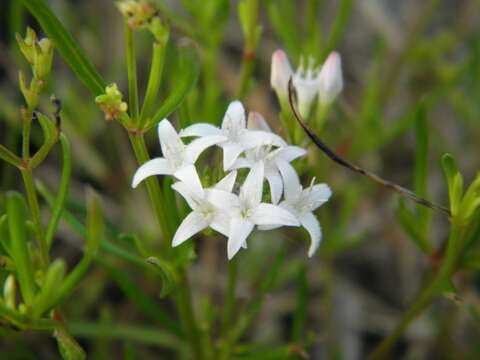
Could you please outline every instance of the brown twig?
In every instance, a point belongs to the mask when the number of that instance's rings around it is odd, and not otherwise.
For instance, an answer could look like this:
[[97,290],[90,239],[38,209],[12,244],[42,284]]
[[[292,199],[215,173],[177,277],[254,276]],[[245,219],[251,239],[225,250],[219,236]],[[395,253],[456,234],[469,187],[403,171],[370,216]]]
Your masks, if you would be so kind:
[[306,124],[299,113],[294,99],[295,95],[295,91],[291,78],[288,85],[288,93],[289,103],[295,118],[308,136],[319,149],[333,161],[340,165],[366,177],[375,182],[400,194],[400,195],[413,201],[420,205],[442,212],[450,218],[451,214],[449,210],[443,206],[437,205],[425,199],[418,196],[411,191],[397,184],[384,179],[377,175],[349,162],[337,154],[324,143]]

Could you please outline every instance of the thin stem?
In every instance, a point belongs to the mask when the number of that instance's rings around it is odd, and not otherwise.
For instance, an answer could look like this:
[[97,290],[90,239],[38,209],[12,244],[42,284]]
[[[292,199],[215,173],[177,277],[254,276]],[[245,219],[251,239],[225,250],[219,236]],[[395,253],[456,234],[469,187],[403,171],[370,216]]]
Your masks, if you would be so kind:
[[145,123],[150,113],[156,99],[160,85],[165,57],[165,52],[166,44],[161,44],[156,41],[153,45],[152,55],[152,59],[150,73],[148,83],[144,101],[142,107],[140,118],[140,127]]
[[238,270],[238,257],[234,257],[228,264],[228,281],[226,295],[225,299],[223,319],[222,328],[224,332],[228,330],[233,319],[233,315],[235,310],[235,303],[236,289]]
[[415,300],[405,313],[397,326],[391,334],[382,341],[369,357],[369,360],[379,360],[389,358],[389,353],[392,347],[403,334],[412,322],[428,307],[438,294],[447,279],[451,277],[455,270],[458,259],[461,253],[462,246],[459,243],[462,237],[462,230],[458,225],[453,225],[451,231],[447,247],[447,255],[436,275],[428,281],[418,295]]
[[236,94],[236,98],[240,100],[244,98],[247,92],[250,81],[251,76],[254,68],[255,62],[255,51],[245,48],[241,68],[240,79],[238,88]]
[[45,270],[48,265],[49,261],[48,246],[46,240],[43,235],[43,229],[41,224],[39,204],[35,188],[33,179],[33,175],[31,169],[27,168],[28,169],[22,169],[21,172],[25,188],[27,194],[27,198],[33,222],[39,248],[40,252],[40,257],[42,265]]
[[21,161],[21,159],[4,146],[0,144],[0,159],[1,159],[13,165],[18,167],[20,165]]
[[22,133],[22,158],[27,161],[30,156],[30,136],[32,119],[32,111],[26,111],[22,113],[23,126]]
[[137,122],[139,113],[138,96],[137,73],[134,41],[133,34],[132,30],[126,22],[125,25],[125,46],[127,67],[128,81],[129,100],[130,114],[134,122]]
[[439,211],[445,214],[450,218],[451,214],[449,210],[443,206],[437,205],[425,199],[418,196],[411,191],[397,184],[384,179],[377,175],[349,162],[337,154],[322,141],[306,124],[299,113],[296,107],[294,99],[295,90],[291,79],[290,78],[288,91],[289,95],[289,103],[296,120],[316,146],[333,161],[340,165],[366,177],[380,185],[395,191],[402,196],[428,208]]

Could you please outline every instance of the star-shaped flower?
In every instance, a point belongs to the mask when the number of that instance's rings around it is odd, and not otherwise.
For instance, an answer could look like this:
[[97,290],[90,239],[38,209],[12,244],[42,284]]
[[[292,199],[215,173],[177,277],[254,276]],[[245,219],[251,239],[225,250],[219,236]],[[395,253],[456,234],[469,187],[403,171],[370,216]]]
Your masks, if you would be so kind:
[[[185,218],[180,225],[175,234],[172,243],[173,248],[181,244],[197,233],[209,227],[210,227],[226,236],[229,236],[229,218],[226,213],[210,202],[208,189],[202,189],[199,191],[180,181],[173,184],[172,188],[178,192],[186,201],[192,210]],[[235,181],[237,173],[233,171],[226,176],[215,185],[212,189],[228,192],[232,191]],[[195,171],[196,181],[200,182],[198,175]]]
[[166,118],[158,124],[158,134],[163,157],[155,158],[146,162],[138,169],[134,175],[132,183],[133,188],[137,187],[140,182],[150,176],[157,175],[172,175],[184,182],[199,192],[203,190],[194,166],[194,164],[202,152],[209,147],[219,142],[227,140],[225,136],[218,135],[197,139],[186,146],[182,141],[170,122]]
[[312,185],[304,190],[300,183],[299,178],[292,166],[285,162],[279,162],[278,166],[284,181],[284,195],[285,199],[278,205],[293,214],[300,223],[309,233],[311,240],[310,246],[308,252],[310,258],[318,248],[322,237],[321,227],[319,222],[313,213],[315,210],[328,201],[332,193],[327,184],[320,184]]
[[282,146],[285,142],[278,135],[264,131],[247,129],[246,125],[245,112],[243,105],[238,101],[233,101],[228,107],[222,122],[221,129],[210,124],[204,123],[193,124],[180,132],[181,137],[197,136],[206,139],[214,137],[222,136],[226,138],[212,143],[219,145],[223,150],[223,167],[225,171],[231,168],[231,167],[240,154],[246,150],[265,144],[269,144],[278,146]]
[[262,162],[258,162],[250,171],[245,181],[240,190],[240,194],[236,195],[232,193],[215,189],[209,190],[209,198],[212,203],[225,211],[230,217],[230,228],[228,240],[227,251],[228,259],[232,258],[246,242],[246,240],[256,225],[275,225],[298,226],[300,225],[299,221],[288,211],[278,206],[262,202],[264,171],[264,166]]

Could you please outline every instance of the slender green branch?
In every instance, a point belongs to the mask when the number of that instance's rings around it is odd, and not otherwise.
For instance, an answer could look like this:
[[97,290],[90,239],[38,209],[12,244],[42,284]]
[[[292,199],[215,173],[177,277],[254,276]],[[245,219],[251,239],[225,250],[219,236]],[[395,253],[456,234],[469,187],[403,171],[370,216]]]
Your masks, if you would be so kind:
[[152,53],[152,60],[149,78],[146,92],[145,97],[142,108],[140,118],[140,127],[145,123],[151,111],[158,94],[162,76],[162,72],[165,58],[165,52],[166,44],[164,45],[154,41]]
[[224,308],[223,321],[222,326],[223,332],[227,332],[233,319],[235,308],[235,301],[236,289],[238,270],[238,257],[236,257],[228,262],[228,281],[226,294]]
[[1,159],[17,167],[19,167],[21,163],[21,159],[4,146],[0,144],[0,159]]
[[43,233],[43,229],[41,224],[40,211],[38,200],[34,184],[33,175],[31,169],[27,168],[28,169],[22,169],[21,172],[24,184],[25,189],[27,194],[27,199],[29,206],[34,226],[36,236],[40,253],[40,257],[42,265],[45,270],[48,265],[49,261],[48,245],[45,238]]
[[46,243],[48,248],[50,248],[52,244],[54,235],[60,218],[65,205],[66,198],[68,194],[71,172],[71,158],[70,147],[69,142],[65,135],[61,134],[60,137],[60,141],[62,146],[63,156],[63,166],[59,189],[53,208],[51,217],[47,227],[45,238]]
[[134,37],[132,29],[129,26],[126,22],[124,26],[125,30],[125,46],[127,67],[128,81],[129,101],[130,115],[135,124],[137,121],[139,112],[138,95],[137,73],[134,40],[133,36]]

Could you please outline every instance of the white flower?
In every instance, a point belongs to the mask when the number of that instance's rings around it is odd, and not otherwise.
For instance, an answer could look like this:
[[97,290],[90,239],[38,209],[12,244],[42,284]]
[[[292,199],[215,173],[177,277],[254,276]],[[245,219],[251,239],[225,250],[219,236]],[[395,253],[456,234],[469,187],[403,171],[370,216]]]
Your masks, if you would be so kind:
[[238,101],[233,101],[228,107],[220,129],[210,124],[204,123],[193,124],[180,132],[180,136],[184,137],[191,136],[198,136],[207,139],[214,137],[222,136],[223,140],[218,140],[211,144],[218,144],[223,150],[223,166],[225,171],[229,169],[241,153],[247,150],[263,144],[270,144],[280,146],[285,142],[275,134],[262,131],[247,130],[246,126],[245,111],[242,104]]
[[163,157],[155,158],[141,165],[134,175],[132,183],[133,188],[137,187],[140,182],[150,176],[157,175],[172,175],[184,182],[199,192],[202,188],[195,169],[193,165],[203,151],[207,148],[227,138],[221,135],[212,136],[207,138],[196,139],[186,146],[182,141],[170,122],[166,118],[158,124],[158,134]]
[[272,203],[276,205],[282,196],[283,188],[283,182],[278,167],[278,162],[285,162],[289,166],[289,161],[290,162],[306,154],[306,150],[296,146],[286,146],[272,151],[271,146],[261,146],[250,150],[246,150],[244,158],[238,158],[231,168],[233,169],[246,168],[253,168],[257,163],[262,162],[264,165],[264,176],[269,184]]
[[313,213],[318,208],[328,200],[332,194],[330,188],[325,184],[310,185],[310,187],[303,189],[299,181],[299,177],[293,168],[285,162],[279,162],[278,166],[284,180],[284,194],[285,200],[278,205],[287,210],[294,215],[301,224],[309,233],[311,240],[310,246],[308,252],[310,258],[318,248],[322,237],[321,228],[318,220]]
[[264,165],[259,161],[250,171],[242,187],[238,196],[232,193],[215,189],[209,190],[209,198],[212,203],[227,212],[230,216],[230,228],[228,240],[227,251],[228,259],[231,259],[245,243],[247,238],[253,230],[255,225],[276,225],[299,226],[298,220],[288,211],[277,206],[261,202],[263,189]]
[[287,56],[283,50],[277,50],[272,54],[271,75],[271,86],[275,91],[281,102],[286,102],[288,99],[288,82],[290,78],[297,93],[299,111],[303,117],[307,117],[315,99],[318,94],[319,102],[323,105],[331,103],[343,88],[343,84],[340,55],[336,52],[331,53],[321,68],[319,67],[314,67],[314,60],[309,58],[307,67],[305,61],[301,58],[300,65],[294,74]]
[[[265,119],[262,114],[259,113],[254,111],[250,111],[248,116],[247,123],[247,128],[251,130],[259,130],[268,132],[272,132],[271,128],[270,127]],[[282,146],[286,145],[286,143],[283,145]]]
[[[209,227],[210,227],[226,236],[229,236],[229,218],[227,214],[214,205],[209,201],[208,190],[191,188],[187,183],[181,181],[173,184],[172,187],[185,199],[192,210],[185,218],[180,225],[175,234],[172,243],[173,248],[181,244],[197,233]],[[226,176],[212,188],[215,189],[228,192],[232,191],[235,181],[237,173],[233,171]],[[198,175],[195,171],[196,181],[200,182]]]
[[321,105],[327,105],[334,101],[334,100],[343,89],[343,80],[341,64],[341,59],[340,55],[336,52],[331,52],[327,59],[323,65],[319,75],[319,90],[318,95],[319,101]]

